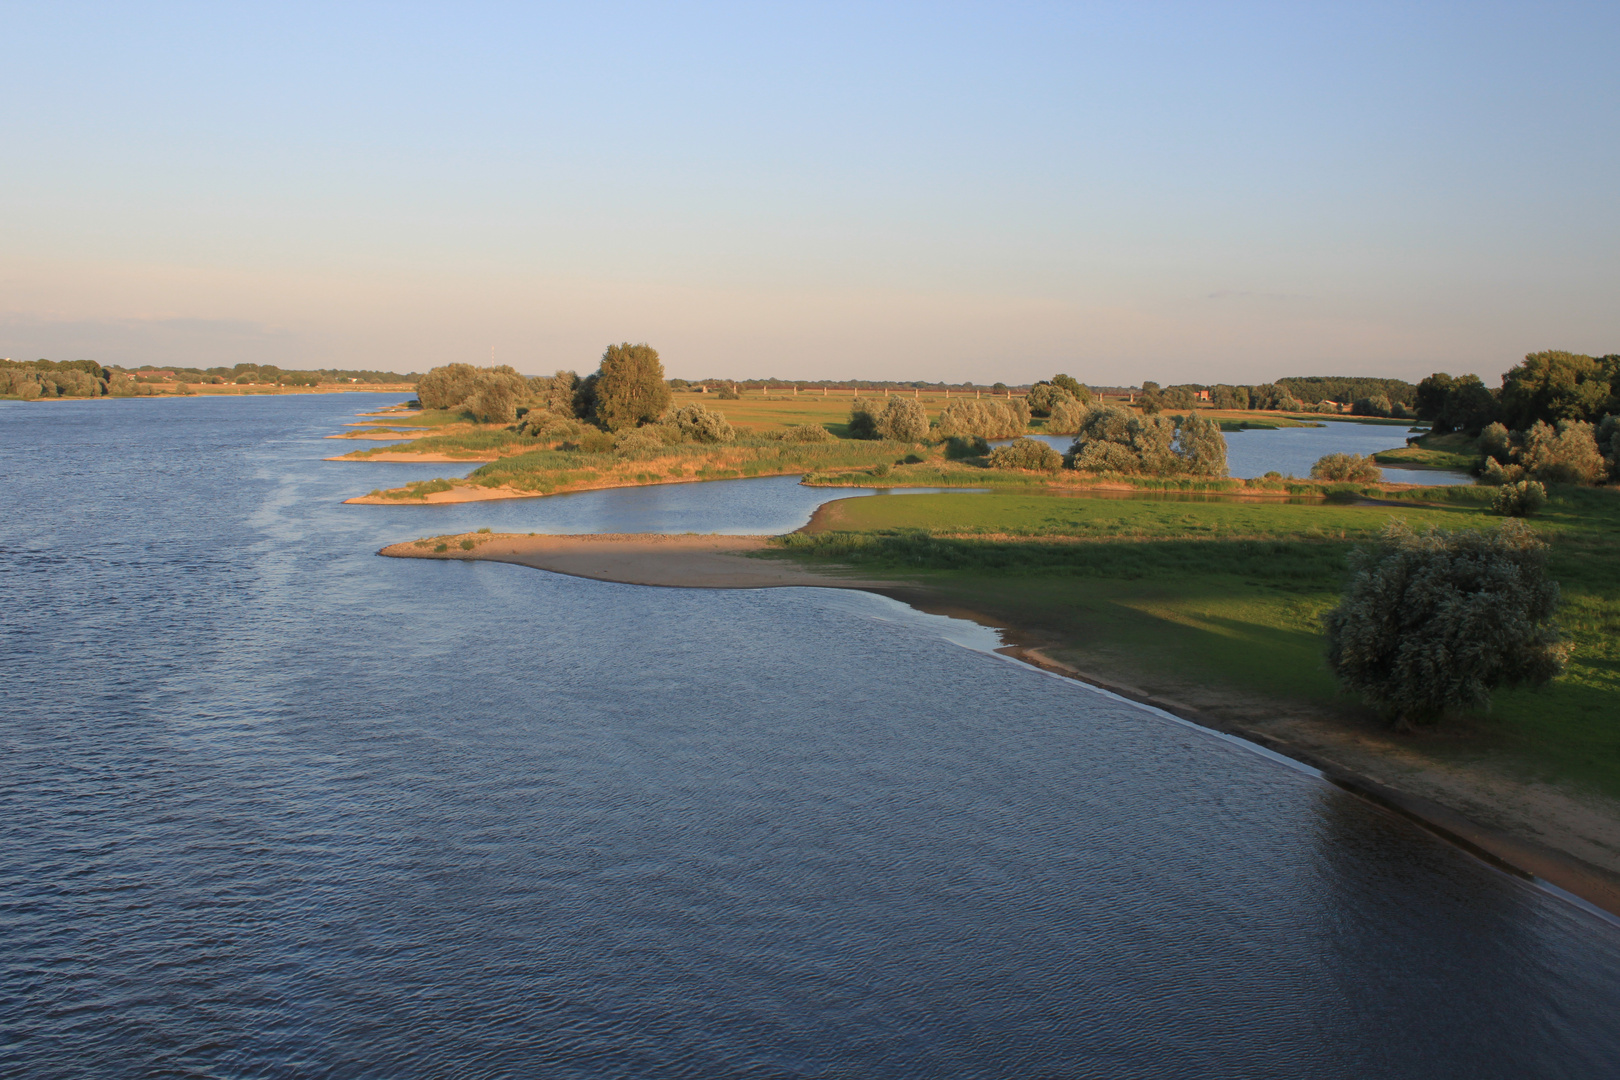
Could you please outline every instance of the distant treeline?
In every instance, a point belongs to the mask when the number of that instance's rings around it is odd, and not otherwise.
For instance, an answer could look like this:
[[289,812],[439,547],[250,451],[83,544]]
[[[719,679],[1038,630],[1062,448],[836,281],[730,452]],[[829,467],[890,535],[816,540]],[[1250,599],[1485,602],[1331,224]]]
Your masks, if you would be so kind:
[[272,365],[239,364],[232,367],[195,368],[191,367],[158,368],[152,364],[133,369],[103,366],[92,360],[18,362],[0,359],[0,396],[31,400],[64,397],[129,397],[155,394],[160,383],[178,387],[190,384],[221,385],[317,386],[324,384],[388,384],[415,383],[418,375],[365,370],[322,369],[310,370],[284,370]]

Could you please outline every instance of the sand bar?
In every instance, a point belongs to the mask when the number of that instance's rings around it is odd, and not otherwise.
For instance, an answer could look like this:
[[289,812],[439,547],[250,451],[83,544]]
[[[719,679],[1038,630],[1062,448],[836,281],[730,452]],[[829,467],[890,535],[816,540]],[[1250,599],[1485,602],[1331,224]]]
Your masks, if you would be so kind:
[[[630,534],[544,535],[500,534],[471,534],[435,539],[449,548],[441,553],[412,541],[388,546],[379,553],[393,557],[507,562],[579,577],[629,584],[668,587],[737,589],[804,586],[870,590],[898,586],[900,582],[854,577],[841,567],[806,567],[791,561],[750,557],[767,548],[768,536]],[[472,540],[476,546],[468,551],[459,547],[462,540]]]

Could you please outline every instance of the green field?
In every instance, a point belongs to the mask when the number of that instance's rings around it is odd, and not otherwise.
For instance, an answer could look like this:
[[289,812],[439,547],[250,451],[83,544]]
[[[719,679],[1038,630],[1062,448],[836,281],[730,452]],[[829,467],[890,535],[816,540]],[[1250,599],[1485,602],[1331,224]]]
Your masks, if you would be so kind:
[[[974,611],[1052,641],[1057,658],[1155,692],[1197,684],[1365,722],[1371,714],[1340,694],[1325,664],[1320,616],[1338,600],[1350,548],[1375,536],[1391,518],[1451,529],[1494,526],[1500,520],[1483,511],[1484,489],[1455,488],[1447,505],[1377,506],[1104,498],[1026,493],[954,494],[847,500],[828,507],[811,529],[782,539],[785,555],[850,564],[912,580],[951,607]],[[1545,689],[1498,692],[1489,714],[1457,722],[1468,737],[1435,744],[1429,753],[1486,758],[1527,778],[1569,781],[1620,797],[1620,490],[1558,490],[1535,526],[1551,544],[1549,568],[1564,590],[1560,621],[1576,647],[1567,675]]]

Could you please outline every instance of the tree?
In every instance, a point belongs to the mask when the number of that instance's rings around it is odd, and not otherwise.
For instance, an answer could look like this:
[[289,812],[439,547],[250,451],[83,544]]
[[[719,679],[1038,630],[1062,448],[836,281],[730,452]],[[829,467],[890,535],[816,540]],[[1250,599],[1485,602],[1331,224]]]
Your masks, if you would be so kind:
[[1538,422],[1553,423],[1561,419],[1594,420],[1600,417],[1613,396],[1612,380],[1615,375],[1591,356],[1560,351],[1529,353],[1522,362],[1504,374],[1501,403],[1503,419],[1511,428],[1523,430]]
[[657,351],[645,343],[632,345],[628,342],[606,348],[592,388],[592,417],[607,430],[616,431],[654,421],[668,408],[670,392]]
[[1161,388],[1157,382],[1149,380],[1144,380],[1141,386],[1141,392],[1138,398],[1138,403],[1144,414],[1155,414],[1163,409],[1163,396]]
[[1075,396],[1065,389],[1045,381],[1034,384],[1026,399],[1031,412],[1037,416],[1048,416],[1056,406],[1062,402],[1076,400]]
[[1525,523],[1511,519],[1495,531],[1414,532],[1401,521],[1391,522],[1376,549],[1353,552],[1350,577],[1339,605],[1325,615],[1329,663],[1345,690],[1356,693],[1399,726],[1407,727],[1462,710],[1486,708],[1494,688],[1544,684],[1562,672],[1569,649],[1552,620],[1560,589],[1545,573],[1545,546]]
[[1607,476],[1608,466],[1598,448],[1593,425],[1581,421],[1559,420],[1555,427],[1539,421],[1524,435],[1524,444],[1518,459],[1528,475],[1538,481],[1556,483],[1595,484]]
[[1193,414],[1182,420],[1176,437],[1175,452],[1181,462],[1182,470],[1192,475],[1222,477],[1227,475],[1227,445],[1217,420]]
[[874,439],[878,437],[877,428],[877,420],[879,408],[876,402],[857,397],[852,402],[848,426],[851,437],[859,439]]
[[509,424],[515,421],[517,403],[526,397],[529,391],[529,381],[509,366],[502,365],[494,368],[477,370],[472,380],[472,393],[460,404],[480,422]]
[[1066,391],[1078,402],[1089,405],[1096,397],[1089,388],[1072,377],[1066,374],[1057,374],[1051,380],[1052,385]]
[[995,399],[957,399],[946,404],[936,422],[934,433],[939,438],[956,437],[994,439],[1008,438],[1023,434],[1028,428],[1027,418],[1015,407],[1018,403]]
[[[417,388],[418,399],[425,408],[436,409],[458,408],[473,392],[476,369],[469,364],[454,363],[432,368],[418,381]],[[264,379],[262,368],[255,377]]]
[[[1454,380],[1449,388],[1444,402],[1441,420],[1445,429],[1462,431],[1475,436],[1495,419],[1500,407],[1497,397],[1476,375],[1465,375]],[[1437,424],[1438,431],[1442,424]]]
[[1445,407],[1453,380],[1449,374],[1441,372],[1432,374],[1419,382],[1415,393],[1414,412],[1417,419],[1432,422],[1435,432],[1443,432],[1451,430],[1444,418]]
[[1353,415],[1384,417],[1389,417],[1393,409],[1392,403],[1388,397],[1381,394],[1377,394],[1369,397],[1357,399],[1352,406]]

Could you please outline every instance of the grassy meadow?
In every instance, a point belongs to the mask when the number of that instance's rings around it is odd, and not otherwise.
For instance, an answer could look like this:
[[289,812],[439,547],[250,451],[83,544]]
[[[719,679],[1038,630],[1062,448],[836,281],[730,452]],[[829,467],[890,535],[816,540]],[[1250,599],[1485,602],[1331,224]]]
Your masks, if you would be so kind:
[[[976,612],[1037,635],[1056,658],[1162,694],[1201,686],[1362,722],[1374,720],[1360,704],[1341,695],[1325,663],[1320,616],[1338,600],[1351,547],[1374,538],[1392,518],[1449,529],[1493,527],[1502,520],[1485,512],[1486,489],[1454,488],[1426,492],[1445,501],[1403,506],[1144,498],[1005,492],[852,499],[827,506],[808,530],[781,539],[784,556],[834,561],[911,580],[950,607]],[[1468,737],[1427,742],[1425,752],[1462,759],[1484,757],[1529,779],[1568,781],[1620,798],[1620,490],[1559,489],[1534,526],[1551,544],[1549,568],[1564,590],[1560,621],[1576,647],[1567,674],[1548,688],[1497,692],[1489,714],[1465,718],[1452,727]]]

